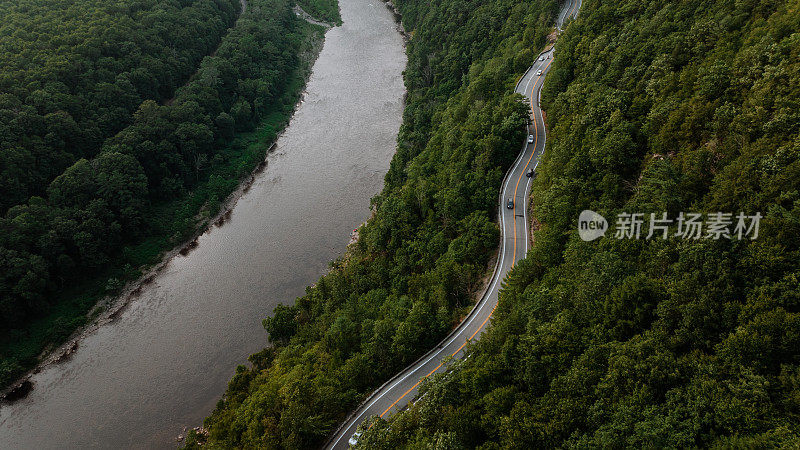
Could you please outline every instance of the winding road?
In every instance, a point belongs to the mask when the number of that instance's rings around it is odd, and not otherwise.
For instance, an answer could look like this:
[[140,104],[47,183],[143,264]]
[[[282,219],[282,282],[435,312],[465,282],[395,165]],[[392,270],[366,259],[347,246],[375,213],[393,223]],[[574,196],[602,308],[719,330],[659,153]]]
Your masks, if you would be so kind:
[[[515,91],[528,99],[532,115],[528,131],[534,142],[526,141],[518,157],[503,180],[498,215],[502,232],[501,248],[492,279],[480,300],[458,328],[454,330],[437,346],[379,388],[353,412],[326,444],[325,449],[348,449],[350,439],[363,421],[375,415],[386,418],[403,408],[416,397],[421,381],[434,373],[446,371],[448,359],[463,357],[468,343],[474,339],[478,339],[486,327],[497,305],[500,283],[516,263],[525,256],[529,248],[527,211],[530,188],[533,178],[525,175],[530,169],[535,172],[545,148],[546,132],[543,116],[538,103],[541,87],[552,62],[553,48],[542,53],[517,83]],[[567,18],[576,16],[582,0],[568,0],[562,7],[555,24],[560,29]],[[508,199],[513,199],[513,208],[507,208]]]

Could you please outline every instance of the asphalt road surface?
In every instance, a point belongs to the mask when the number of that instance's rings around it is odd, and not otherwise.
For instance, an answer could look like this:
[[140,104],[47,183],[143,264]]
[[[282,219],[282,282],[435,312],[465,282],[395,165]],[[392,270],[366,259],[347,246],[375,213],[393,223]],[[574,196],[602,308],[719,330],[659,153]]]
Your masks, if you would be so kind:
[[[524,257],[529,249],[527,207],[532,177],[525,176],[531,169],[535,172],[545,148],[546,132],[544,121],[538,102],[541,87],[553,59],[553,48],[542,53],[517,83],[516,92],[526,97],[531,109],[531,121],[528,127],[529,136],[533,136],[533,143],[526,140],[519,155],[504,179],[499,199],[499,213],[502,241],[496,268],[485,293],[464,321],[436,347],[375,391],[348,419],[325,445],[328,449],[348,449],[350,439],[363,421],[375,415],[385,418],[404,408],[416,397],[421,381],[434,373],[445,371],[450,357],[457,359],[464,356],[465,348],[471,340],[479,338],[487,326],[497,304],[501,282],[515,263]],[[567,17],[575,17],[582,0],[569,0],[563,6],[558,16],[556,26],[560,29]],[[509,199],[513,200],[513,208],[508,208]]]

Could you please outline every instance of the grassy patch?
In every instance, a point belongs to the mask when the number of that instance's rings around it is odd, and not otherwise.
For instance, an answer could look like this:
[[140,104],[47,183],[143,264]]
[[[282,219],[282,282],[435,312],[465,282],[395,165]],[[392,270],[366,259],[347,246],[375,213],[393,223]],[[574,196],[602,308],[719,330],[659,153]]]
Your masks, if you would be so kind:
[[341,25],[342,23],[338,2],[337,0],[298,0],[298,4],[305,11],[316,19],[321,20],[336,25]]

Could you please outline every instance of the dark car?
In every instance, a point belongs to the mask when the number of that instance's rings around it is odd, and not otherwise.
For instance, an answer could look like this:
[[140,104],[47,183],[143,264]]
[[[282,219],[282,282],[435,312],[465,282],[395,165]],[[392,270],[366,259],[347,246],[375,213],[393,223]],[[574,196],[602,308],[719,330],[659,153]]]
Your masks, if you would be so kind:
[[514,207],[514,202],[510,197],[507,202],[507,208],[509,209],[513,209]]
[[534,175],[534,170],[530,168],[526,174],[527,177],[532,178]]

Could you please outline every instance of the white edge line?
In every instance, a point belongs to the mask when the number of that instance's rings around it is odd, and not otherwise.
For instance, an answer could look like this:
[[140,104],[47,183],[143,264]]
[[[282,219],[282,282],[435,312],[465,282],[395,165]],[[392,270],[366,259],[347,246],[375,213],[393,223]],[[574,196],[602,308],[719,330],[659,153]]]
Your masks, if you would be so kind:
[[[379,400],[396,386],[418,371],[433,359],[441,354],[441,350],[432,355],[422,363],[417,365],[415,368],[384,390],[384,394],[375,397],[354,420],[352,424],[360,424],[361,417]],[[457,338],[461,336],[466,329],[478,315],[477,312],[481,311],[485,305],[485,300],[491,296],[494,291],[502,270],[497,270],[493,275],[493,280],[492,285],[480,301],[482,303],[476,313],[471,315],[467,322],[460,326],[460,330],[457,334],[453,335],[449,341],[441,347],[443,349],[452,344]],[[499,208],[499,212],[501,224],[503,231],[502,246],[500,263],[497,268],[503,269],[506,253],[506,247],[505,216],[501,199]],[[512,169],[509,173],[515,172],[521,162],[525,153],[524,150],[518,156]],[[503,188],[501,198],[505,198],[511,178],[507,178]],[[331,447],[335,447],[347,433],[345,433],[334,442]]]
[[[503,231],[501,257],[498,269],[493,275],[493,281],[490,288],[479,301],[478,308],[467,321],[460,326],[460,331],[451,337],[447,343],[441,346],[441,350],[433,354],[429,358],[384,390],[384,394],[375,397],[352,422],[344,431],[348,430],[354,425],[360,424],[361,417],[379,400],[396,386],[418,371],[433,359],[441,354],[442,350],[448,347],[459,337],[463,334],[478,314],[486,305],[485,300],[491,296],[500,278],[500,273],[505,261],[506,249],[505,216],[503,206],[503,200],[507,194],[509,184],[513,178],[508,177],[503,187],[499,209],[500,220]],[[527,199],[529,192],[531,180],[526,185],[526,193],[523,199],[523,209],[526,250],[526,254],[529,247],[529,238],[527,228]],[[525,155],[527,147],[527,135],[526,137],[525,146],[516,158],[513,168],[507,173],[510,175],[516,172]],[[330,447],[335,447],[348,433],[343,433]],[[533,71],[538,62],[538,58],[524,76]],[[532,75],[526,83],[525,93],[533,77]],[[533,170],[537,168],[540,160],[538,157]],[[546,129],[543,144],[543,150],[546,143]],[[544,120],[541,116],[541,122],[544,130]],[[530,133],[529,126],[526,124],[526,130]],[[534,156],[537,149],[533,148]],[[537,107],[540,109],[537,99]]]

